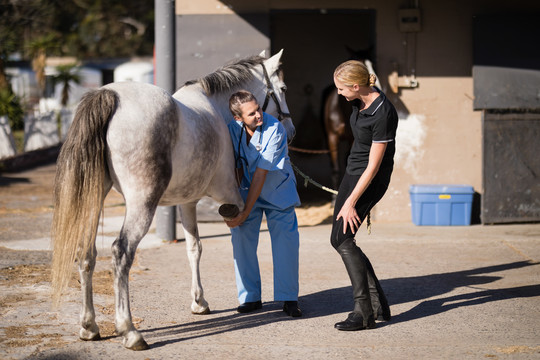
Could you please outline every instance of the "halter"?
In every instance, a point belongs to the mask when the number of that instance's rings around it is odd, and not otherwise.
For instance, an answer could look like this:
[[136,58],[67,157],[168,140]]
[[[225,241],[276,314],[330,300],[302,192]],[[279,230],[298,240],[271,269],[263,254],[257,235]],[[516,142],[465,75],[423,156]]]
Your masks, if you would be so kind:
[[265,78],[267,87],[267,91],[264,103],[262,109],[264,111],[265,111],[269,103],[270,97],[272,98],[276,105],[277,106],[278,118],[280,122],[284,120],[286,118],[291,118],[291,117],[290,113],[284,113],[281,108],[280,104],[278,100],[269,77],[268,73],[264,64],[261,64],[263,69],[263,71]]

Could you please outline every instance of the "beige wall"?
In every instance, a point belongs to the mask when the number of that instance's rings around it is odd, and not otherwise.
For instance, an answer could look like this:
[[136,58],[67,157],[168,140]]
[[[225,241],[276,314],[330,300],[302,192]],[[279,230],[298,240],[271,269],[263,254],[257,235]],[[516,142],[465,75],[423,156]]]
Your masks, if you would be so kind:
[[[177,14],[217,14],[251,12],[267,12],[271,9],[321,9],[328,8],[375,9],[377,13],[376,25],[377,41],[377,71],[385,91],[400,110],[395,171],[387,194],[372,214],[374,220],[382,222],[412,221],[408,189],[411,184],[471,184],[477,192],[482,193],[482,137],[481,112],[473,110],[473,82],[472,78],[473,52],[473,16],[478,13],[514,11],[532,9],[539,10],[540,3],[535,1],[515,1],[510,4],[502,1],[442,1],[418,1],[422,16],[422,30],[417,33],[401,33],[398,27],[398,10],[416,2],[395,0],[385,1],[272,0],[256,1],[227,1],[227,5],[217,0],[177,0]],[[401,88],[397,94],[392,94],[388,85],[388,76],[394,69],[394,64],[398,65],[400,75],[410,76],[414,73],[419,84],[417,88]]]
[[[473,111],[472,50],[472,13],[455,2],[436,3],[432,2],[421,2],[422,30],[417,33],[402,34],[397,27],[397,6],[388,8],[385,12],[378,11],[379,16],[377,20],[378,67],[381,74],[389,74],[393,69],[393,62],[398,64],[400,75],[411,76],[414,70],[419,86],[415,88],[400,88],[398,94],[392,97],[398,108],[403,105],[407,112],[400,112],[400,120],[396,142],[395,172],[387,194],[375,209],[374,216],[375,221],[411,221],[411,206],[408,193],[410,184],[467,184],[473,186],[476,192],[482,193],[481,112]],[[391,94],[387,86],[386,91]]]
[[409,116],[400,118],[396,143],[395,169],[389,190],[375,210],[374,219],[378,221],[410,221],[410,204],[408,191],[411,184],[465,184],[472,185],[476,191],[481,192],[482,179],[481,174],[481,113],[472,111],[472,78],[455,78],[418,77],[419,88],[412,90],[403,90],[400,98],[410,111]]

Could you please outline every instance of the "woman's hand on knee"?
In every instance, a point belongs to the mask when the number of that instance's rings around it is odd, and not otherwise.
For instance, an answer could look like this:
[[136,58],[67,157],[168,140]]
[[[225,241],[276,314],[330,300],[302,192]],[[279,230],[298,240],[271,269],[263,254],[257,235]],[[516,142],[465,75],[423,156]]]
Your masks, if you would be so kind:
[[360,227],[361,223],[360,219],[355,208],[346,202],[341,209],[337,216],[336,220],[343,219],[343,233],[345,234],[347,230],[347,226],[349,226],[353,234],[356,233],[357,229]]

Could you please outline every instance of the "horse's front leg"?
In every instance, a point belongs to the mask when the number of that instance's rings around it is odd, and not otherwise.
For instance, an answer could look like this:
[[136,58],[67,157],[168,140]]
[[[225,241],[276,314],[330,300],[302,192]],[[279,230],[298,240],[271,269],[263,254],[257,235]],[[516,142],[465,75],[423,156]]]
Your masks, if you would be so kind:
[[[126,348],[133,350],[145,350],[150,348],[140,333],[133,324],[130,310],[129,287],[129,272],[132,266],[137,246],[147,230],[150,222],[140,220],[145,218],[142,214],[140,218],[130,216],[127,212],[125,221],[119,236],[112,245],[114,276],[115,304],[116,304],[115,315],[115,326],[117,334],[124,337],[123,344]],[[143,209],[140,213],[144,214]],[[149,215],[150,219],[153,216]]]
[[93,304],[93,295],[92,278],[96,263],[97,250],[94,243],[92,248],[85,254],[85,258],[80,260],[79,265],[79,271],[82,295],[82,304],[80,314],[80,318],[81,328],[79,334],[80,339],[87,341],[99,340],[100,338],[99,328],[96,323],[95,318],[95,312]]
[[196,213],[196,203],[186,204],[180,205],[182,223],[186,240],[186,250],[192,273],[192,280],[191,291],[192,299],[191,310],[193,314],[209,314],[210,310],[207,302],[204,297],[204,293],[201,282],[200,275],[200,259],[202,252],[202,247],[198,231]]

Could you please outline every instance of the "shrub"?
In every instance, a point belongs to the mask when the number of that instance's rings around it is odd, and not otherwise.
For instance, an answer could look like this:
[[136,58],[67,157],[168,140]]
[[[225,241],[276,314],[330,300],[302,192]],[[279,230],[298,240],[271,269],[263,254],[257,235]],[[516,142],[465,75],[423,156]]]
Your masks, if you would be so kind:
[[23,118],[24,112],[22,107],[18,98],[11,90],[7,89],[2,89],[0,92],[0,116],[7,115],[9,120],[10,126],[12,131],[24,129],[24,122]]

